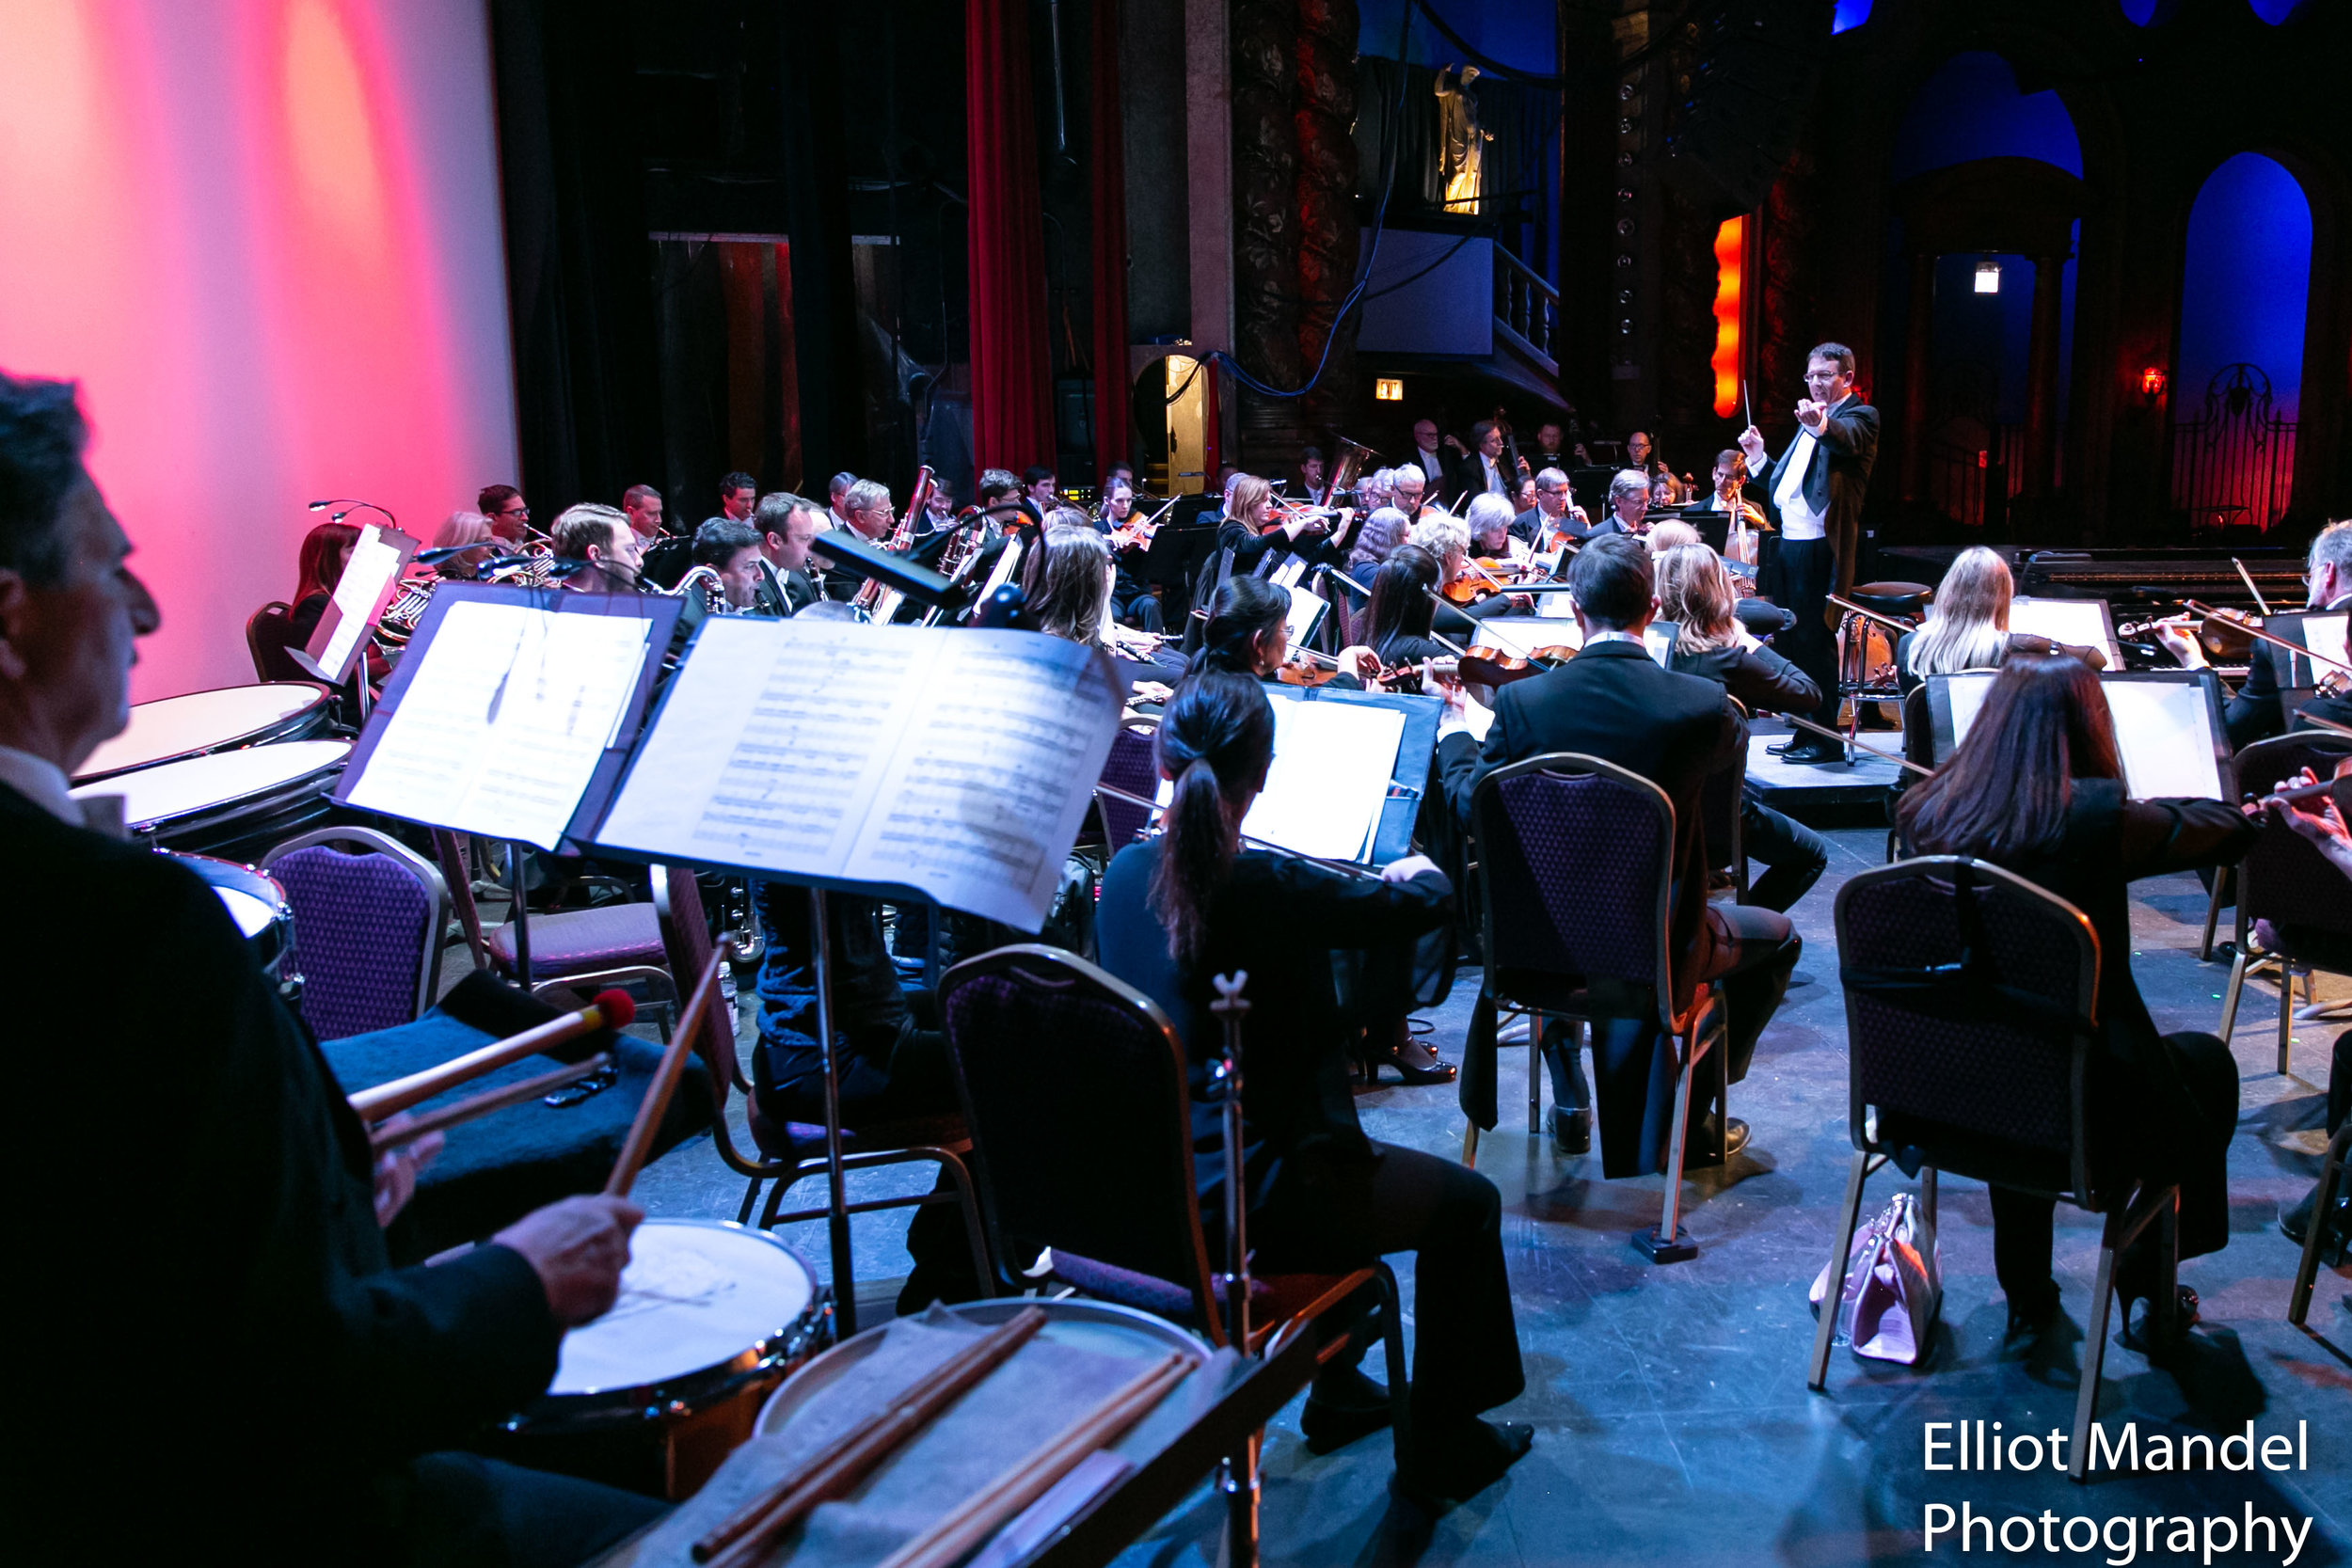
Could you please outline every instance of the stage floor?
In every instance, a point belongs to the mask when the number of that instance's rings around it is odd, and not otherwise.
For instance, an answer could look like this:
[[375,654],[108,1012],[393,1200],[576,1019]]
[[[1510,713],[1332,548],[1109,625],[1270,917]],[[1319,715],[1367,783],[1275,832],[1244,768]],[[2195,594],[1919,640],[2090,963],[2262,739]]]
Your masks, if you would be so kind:
[[[2070,1324],[2033,1356],[2002,1347],[2005,1308],[1993,1278],[1989,1212],[1981,1184],[1947,1180],[1940,1210],[1946,1299],[1930,1365],[1916,1371],[1835,1354],[1826,1397],[1804,1387],[1813,1327],[1805,1290],[1826,1260],[1849,1161],[1843,1013],[1831,933],[1832,902],[1842,879],[1883,860],[1883,827],[1835,830],[1832,869],[1792,913],[1808,946],[1794,988],[1731,1101],[1755,1139],[1728,1168],[1688,1182],[1686,1225],[1702,1248],[1695,1261],[1655,1269],[1634,1253],[1627,1234],[1657,1217],[1660,1179],[1602,1181],[1596,1156],[1565,1159],[1525,1132],[1525,1048],[1503,1050],[1501,1129],[1484,1138],[1478,1166],[1500,1186],[1529,1388],[1499,1416],[1536,1425],[1534,1451],[1485,1495],[1434,1520],[1391,1496],[1385,1433],[1322,1458],[1306,1453],[1292,1405],[1267,1433],[1263,1560],[1301,1565],[1844,1562],[1949,1560],[1951,1536],[1922,1556],[1923,1508],[1936,1501],[1994,1516],[2244,1515],[2314,1517],[2296,1568],[2352,1556],[2352,1328],[2343,1276],[2323,1271],[2306,1336],[2282,1315],[2298,1252],[2277,1232],[2276,1210],[2307,1191],[2317,1171],[2328,1047],[2338,1024],[2298,1025],[2290,1079],[2274,1072],[2276,989],[2249,987],[2234,1047],[2243,1080],[2240,1129],[2232,1152],[2233,1242],[2183,1268],[2204,1305],[2195,1345],[2169,1371],[2110,1344],[2099,1408],[2106,1430],[2175,1431],[2293,1435],[2308,1421],[2309,1471],[2100,1477],[2079,1489],[2058,1474],[1930,1474],[1923,1469],[1923,1423],[1979,1418],[2015,1433],[2068,1430],[2099,1222],[2060,1206],[2055,1263]],[[2133,964],[2160,1028],[2217,1028],[2227,966],[2196,961],[2205,895],[2185,875],[2137,887]],[[637,1190],[655,1214],[732,1219],[742,1189],[698,1138],[647,1170]],[[1406,1090],[1391,1084],[1357,1101],[1372,1136],[1458,1158],[1463,1122],[1451,1086]],[[1120,1560],[1136,1565],[1214,1563],[1222,1506],[1205,1492]],[[879,1321],[906,1269],[900,1213],[855,1220],[866,1322]],[[1468,970],[1433,1021],[1440,1053],[1457,1058],[1478,979]],[[852,1176],[852,1196],[929,1184],[929,1175],[887,1171]],[[826,1250],[820,1227],[786,1238],[821,1270]],[[1889,1171],[1871,1180],[1866,1216],[1901,1184]]]

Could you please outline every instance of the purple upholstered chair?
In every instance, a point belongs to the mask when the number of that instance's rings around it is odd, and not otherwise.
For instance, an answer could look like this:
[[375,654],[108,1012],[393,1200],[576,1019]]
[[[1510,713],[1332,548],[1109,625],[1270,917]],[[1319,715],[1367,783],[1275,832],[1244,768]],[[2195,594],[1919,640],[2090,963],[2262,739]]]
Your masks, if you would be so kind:
[[293,915],[292,970],[302,976],[301,1010],[319,1038],[335,1039],[415,1021],[432,1004],[450,905],[446,884],[437,868],[399,842],[378,832],[359,827],[336,827],[304,834],[271,848],[259,864],[283,886]]
[[2091,924],[2074,906],[1999,867],[1963,857],[1935,855],[1860,872],[1839,890],[1835,915],[1847,1015],[1852,1160],[1807,1377],[1812,1390],[1823,1390],[1847,1264],[1868,1176],[1893,1159],[1920,1173],[1925,1253],[1933,1248],[1937,1173],[1950,1173],[2050,1196],[2106,1216],[2090,1322],[2083,1343],[2071,1474],[2080,1481],[2102,1366],[2117,1258],[2150,1224],[2158,1227],[2162,1275],[2152,1298],[2168,1320],[2177,1309],[2175,1283],[2177,1186],[2147,1184],[2100,1168],[2087,1139],[2081,1090],[2095,1046],[2100,943]]
[[[2253,965],[2270,963],[2278,967],[2280,990],[2277,1060],[2280,1074],[2289,1073],[2295,971],[2328,967],[2313,962],[2312,955],[2292,951],[2294,929],[2328,933],[2352,942],[2352,889],[2317,849],[2274,816],[2265,813],[2258,836],[2235,872],[2236,896],[2235,951],[2218,1035],[2226,1045],[2231,1039],[2245,979]],[[2233,765],[2238,790],[2256,795],[2265,794],[2308,767],[2325,780],[2352,748],[2352,740],[2323,732],[2298,731],[2253,743],[2238,753]],[[2216,901],[2223,873],[2217,872]]]
[[[1554,1017],[1584,1026],[1605,1019],[1652,1019],[1674,1045],[1677,1085],[1668,1142],[1661,1218],[1658,1228],[1635,1233],[1634,1241],[1655,1262],[1677,1261],[1696,1255],[1679,1225],[1681,1180],[1687,1154],[1687,1129],[1697,1069],[1711,1055],[1708,1097],[1720,1105],[1724,1096],[1722,1050],[1726,1020],[1718,987],[1699,985],[1688,1008],[1677,1011],[1669,935],[1676,826],[1674,803],[1657,784],[1596,756],[1563,752],[1527,759],[1487,774],[1472,795],[1471,830],[1484,909],[1486,995],[1501,1014],[1530,1013],[1529,1113],[1531,1136],[1539,1130],[1543,1077],[1538,1054],[1546,1019]],[[1473,1118],[1465,1133],[1464,1163],[1475,1160],[1479,1123]]]
[[[1122,727],[1116,732],[1100,776],[1102,783],[1145,800],[1153,799],[1159,783],[1152,730]],[[1151,822],[1149,809],[1100,794],[1095,800],[1104,828],[1105,857],[1113,856],[1141,836]]]
[[[1214,1274],[1198,1206],[1184,1051],[1166,1015],[1144,994],[1061,948],[1019,943],[956,965],[941,982],[939,1004],[969,1128],[992,1243],[1012,1287],[1035,1285],[1047,1278],[1190,1325],[1221,1348],[1231,1340],[1222,1310],[1224,1275]],[[1270,1356],[1303,1332],[1336,1339],[1351,1331],[1385,1339],[1394,1441],[1400,1456],[1408,1449],[1407,1381],[1394,1277],[1384,1262],[1344,1275],[1254,1275],[1248,1351]],[[1373,1311],[1351,1328],[1335,1307],[1367,1296]]]

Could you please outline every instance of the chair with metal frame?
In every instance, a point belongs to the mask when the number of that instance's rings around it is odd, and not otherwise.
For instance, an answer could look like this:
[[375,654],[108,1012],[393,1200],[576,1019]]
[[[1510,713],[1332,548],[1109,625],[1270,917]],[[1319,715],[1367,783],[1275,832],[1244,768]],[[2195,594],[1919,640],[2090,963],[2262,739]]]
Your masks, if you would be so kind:
[[[2330,968],[2311,955],[2294,953],[2285,933],[2292,927],[2316,928],[2352,943],[2352,887],[2316,848],[2279,819],[2265,813],[2255,841],[2234,870],[2235,902],[2234,953],[2218,1035],[2225,1045],[2231,1041],[2246,977],[2258,967],[2276,966],[2280,989],[2276,1068],[2280,1075],[2289,1073],[2295,971]],[[2258,797],[2310,768],[2325,778],[2352,749],[2352,740],[2317,731],[2298,731],[2255,742],[2238,752],[2233,764],[2236,789]]]
[[[1101,783],[1146,800],[1152,799],[1159,784],[1152,731],[1123,724],[1116,733],[1101,771]],[[1106,861],[1143,834],[1152,820],[1148,808],[1098,794],[1094,800],[1104,831],[1104,853]]]
[[[1015,1290],[1055,1281],[1192,1326],[1219,1348],[1232,1342],[1223,1309],[1226,1275],[1213,1271],[1196,1178],[1186,1055],[1171,1021],[1147,995],[1064,949],[1020,943],[970,959],[950,971],[940,990],[941,1010],[969,1124],[993,1249],[1007,1272],[1002,1283]],[[1384,1262],[1334,1275],[1251,1275],[1248,1353],[1270,1357],[1302,1332],[1321,1335],[1327,1361],[1348,1333],[1384,1340],[1395,1451],[1401,1462],[1410,1446],[1409,1391],[1394,1275]]]
[[2337,1130],[2325,1152],[2310,1223],[2291,1291],[2287,1315],[2289,1323],[2300,1328],[2305,1323],[2322,1254],[2335,1210],[2340,1183],[2345,1179],[2348,1150],[2352,1150],[2352,1120]]
[[[711,1099],[714,1143],[724,1164],[748,1180],[737,1222],[750,1224],[764,1183],[774,1180],[757,1227],[827,1218],[829,1208],[782,1211],[783,1197],[800,1181],[828,1172],[823,1127],[776,1120],[764,1113],[742,1069],[732,1013],[713,1007],[693,1048],[703,1060]],[[928,1161],[945,1171],[956,1191],[859,1200],[846,1206],[851,1214],[949,1201],[960,1203],[977,1276],[985,1285],[993,1276],[976,1190],[962,1156],[972,1144],[953,1117],[891,1124],[871,1124],[845,1136],[875,1146],[845,1155],[844,1169],[854,1170]],[[655,909],[675,974],[699,974],[714,946],[694,874],[689,868],[651,866]],[[725,1109],[730,1088],[745,1096],[748,1129],[758,1154],[749,1156],[737,1148]]]
[[1840,888],[1835,915],[1848,1025],[1851,1162],[1807,1374],[1807,1387],[1823,1392],[1845,1277],[1867,1178],[1890,1162],[1919,1174],[1926,1255],[1933,1250],[1938,1174],[1961,1176],[2058,1199],[2106,1217],[2074,1422],[2072,1478],[2082,1481],[2120,1254],[2153,1224],[2161,1237],[2160,1276],[2153,1299],[2164,1333],[2175,1324],[2178,1187],[2117,1175],[2095,1166],[2086,1131],[2085,1088],[2098,1043],[2095,1011],[2101,954],[2096,930],[2075,906],[2002,868],[1965,857],[1931,855],[1861,872]]
[[[1943,761],[1936,753],[1927,687],[1923,681],[1903,696],[1901,707],[1902,738],[1900,751],[1906,761],[1932,769]],[[1900,768],[1889,788],[1888,804],[1889,822],[1886,843],[1886,859],[1889,863],[1898,859],[1898,830],[1893,820],[1895,808],[1905,789],[1913,786],[1914,775]]]
[[[1851,705],[1847,733],[1850,739],[1860,732],[1860,707],[1866,703],[1899,700],[1902,694],[1891,664],[1897,634],[1880,623],[1907,624],[1906,629],[1916,629],[1934,592],[1929,585],[1888,580],[1857,585],[1842,595],[1868,614],[1844,608],[1835,635],[1837,647],[1837,699]],[[1874,678],[1868,660],[1869,640],[1874,630],[1887,641],[1890,662],[1885,679]]]
[[442,874],[406,846],[376,830],[346,825],[307,832],[273,847],[257,865],[283,886],[294,921],[289,967],[303,977],[301,1011],[320,1039],[332,1039],[410,1022],[421,1016],[434,1001],[451,902]]
[[[1688,1259],[1698,1250],[1679,1224],[1690,1112],[1702,1062],[1708,1066],[1708,1098],[1720,1111],[1725,1107],[1726,1013],[1718,985],[1699,984],[1687,1006],[1677,1009],[1670,932],[1676,829],[1674,803],[1659,784],[1600,757],[1556,752],[1498,768],[1479,782],[1471,800],[1472,856],[1479,877],[1486,940],[1486,995],[1502,1014],[1530,1014],[1529,1113],[1531,1136],[1539,1129],[1542,1090],[1540,1045],[1547,1018],[1589,1026],[1620,1019],[1653,1020],[1675,1045],[1677,1085],[1666,1155],[1661,1223],[1633,1236],[1635,1246],[1659,1264]],[[1480,1127],[1474,1119],[1465,1132],[1463,1163],[1474,1163]]]
[[285,602],[273,600],[261,607],[248,617],[246,624],[246,645],[259,681],[267,682],[312,679],[309,673],[294,664],[285,652],[292,639],[290,625],[291,607]]
[[[1727,872],[1731,876],[1736,900],[1745,903],[1749,890],[1750,877],[1743,831],[1745,768],[1727,768],[1708,777],[1702,785],[1699,801],[1710,872]],[[1745,705],[1726,693],[1724,704],[1745,725],[1750,716]]]

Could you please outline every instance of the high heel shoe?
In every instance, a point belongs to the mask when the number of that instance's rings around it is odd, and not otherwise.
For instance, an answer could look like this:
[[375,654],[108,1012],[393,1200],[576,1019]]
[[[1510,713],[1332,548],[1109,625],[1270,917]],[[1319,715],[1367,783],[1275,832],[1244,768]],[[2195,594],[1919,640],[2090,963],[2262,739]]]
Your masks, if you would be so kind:
[[1367,1042],[1360,1048],[1359,1062],[1367,1085],[1376,1086],[1380,1081],[1380,1069],[1383,1066],[1393,1067],[1406,1086],[1422,1086],[1453,1082],[1457,1075],[1457,1068],[1436,1057],[1434,1051],[1430,1051],[1428,1063],[1421,1066],[1408,1058],[1408,1053],[1415,1055],[1426,1048],[1407,1043],[1391,1041],[1377,1044]]

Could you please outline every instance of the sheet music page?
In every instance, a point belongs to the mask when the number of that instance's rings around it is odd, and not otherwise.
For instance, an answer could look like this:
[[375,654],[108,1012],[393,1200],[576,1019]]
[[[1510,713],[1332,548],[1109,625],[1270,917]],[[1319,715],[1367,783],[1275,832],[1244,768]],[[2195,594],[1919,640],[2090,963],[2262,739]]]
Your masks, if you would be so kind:
[[1963,741],[1995,677],[1989,674],[1955,674],[1949,677],[1947,689],[1953,722],[1953,742],[1955,749]]
[[[1534,595],[1536,618],[1552,621],[1565,621],[1571,628],[1575,628],[1573,594],[1563,592]],[[1581,636],[1580,630],[1574,635]]]
[[2127,789],[2132,798],[2143,800],[2187,797],[2224,800],[2210,708],[2202,685],[2185,681],[2119,680],[2101,682],[2111,711]]
[[421,653],[422,659],[347,800],[355,805],[456,830],[556,847],[636,687],[645,654],[648,622],[636,615],[561,613],[533,607],[465,600],[452,604]]
[[839,874],[854,880],[913,884],[945,906],[1037,931],[1043,924],[1119,722],[1124,689],[1106,653],[1034,632],[990,630],[918,632],[937,643],[937,665],[909,697],[906,721],[887,768],[866,797],[875,805]]
[[1306,588],[1292,584],[1288,588],[1290,605],[1286,619],[1289,639],[1293,644],[1301,643],[1313,630],[1317,623],[1327,603]]
[[702,628],[596,836],[601,844],[656,856],[816,876],[837,876],[880,786],[909,709],[905,695],[929,675],[942,632],[837,622],[714,616]]
[[1245,834],[1303,854],[1341,860],[1362,860],[1385,800],[1404,734],[1405,715],[1394,708],[1353,704],[1277,699],[1275,753],[1265,786],[1241,826]]
[[369,628],[370,618],[405,564],[400,550],[383,542],[379,527],[364,524],[331,598],[341,617],[326,647],[313,658],[318,666],[339,679],[347,677],[350,660]]
[[2010,618],[2010,630],[2035,634],[2071,646],[2097,648],[2106,659],[2106,670],[2121,670],[2122,657],[2109,631],[2106,601],[2028,597],[2020,595],[2012,600]]
[[[2312,611],[2302,617],[2300,641],[2313,653],[2341,661],[2347,659],[2347,629],[2352,626],[2352,618],[2342,612]],[[2308,671],[2314,682],[2333,671],[2336,667],[2305,657],[2296,661]]]

